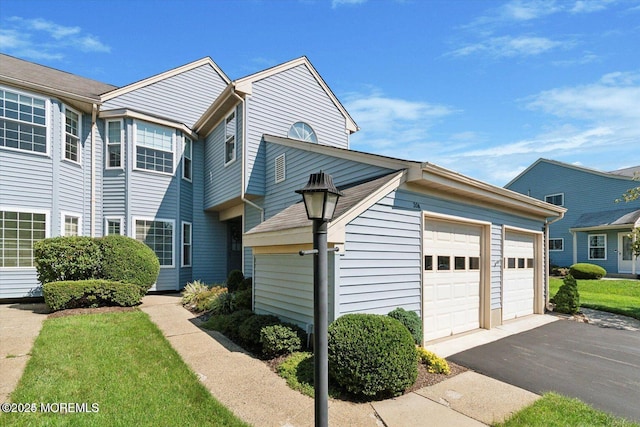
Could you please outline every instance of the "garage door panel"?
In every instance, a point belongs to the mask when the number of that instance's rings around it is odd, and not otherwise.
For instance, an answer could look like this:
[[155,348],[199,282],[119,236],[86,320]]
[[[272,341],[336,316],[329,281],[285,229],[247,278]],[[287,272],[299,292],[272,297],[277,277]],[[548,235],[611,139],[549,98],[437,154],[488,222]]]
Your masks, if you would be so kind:
[[534,297],[535,275],[534,267],[535,249],[535,236],[531,234],[515,233],[507,232],[505,236],[504,254],[505,258],[505,262],[503,278],[503,320],[507,320],[531,314],[534,312]]

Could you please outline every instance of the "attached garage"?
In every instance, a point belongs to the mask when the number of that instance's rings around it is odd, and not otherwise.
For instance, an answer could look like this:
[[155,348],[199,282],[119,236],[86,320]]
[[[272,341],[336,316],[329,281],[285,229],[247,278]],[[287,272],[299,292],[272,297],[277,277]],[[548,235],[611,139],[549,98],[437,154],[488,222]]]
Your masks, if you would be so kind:
[[529,232],[519,232],[511,230],[505,230],[504,245],[502,308],[502,317],[503,321],[528,315],[538,312],[535,305],[537,276],[543,265],[540,261],[541,255],[537,249],[541,235]]
[[426,215],[424,223],[423,243],[424,261],[423,284],[423,327],[426,341],[444,337],[481,327],[481,291],[483,284],[481,258],[483,250],[483,226],[475,223],[435,219]]

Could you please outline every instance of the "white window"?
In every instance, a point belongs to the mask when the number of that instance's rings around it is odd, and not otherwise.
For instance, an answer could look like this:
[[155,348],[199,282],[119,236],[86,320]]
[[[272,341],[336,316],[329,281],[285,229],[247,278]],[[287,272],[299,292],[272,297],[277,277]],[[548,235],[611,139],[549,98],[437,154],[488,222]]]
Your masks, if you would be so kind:
[[235,112],[233,112],[226,118],[225,125],[225,165],[235,160],[236,156],[236,125]]
[[47,213],[25,212],[13,210],[0,210],[0,267],[33,267],[33,245],[34,243],[47,237]]
[[606,234],[588,235],[589,241],[589,260],[606,260]]
[[170,220],[154,219],[135,219],[135,238],[144,243],[152,249],[158,257],[161,267],[174,267],[173,256],[174,228],[174,221]]
[[64,159],[79,163],[80,161],[80,115],[67,107],[65,107],[65,134]]
[[291,138],[313,143],[318,143],[316,134],[309,124],[302,122],[295,122],[291,127],[288,133],[288,137]]
[[47,134],[46,103],[45,99],[30,96],[9,90],[0,89],[0,147],[27,151],[37,153],[47,154]]
[[560,206],[564,206],[564,194],[562,193],[558,193],[558,194],[545,195],[545,202],[555,205]]
[[119,217],[109,217],[105,219],[105,235],[124,235],[122,226],[123,219]]
[[283,153],[275,158],[275,183],[283,182],[286,178],[286,167],[285,154]]
[[192,264],[192,224],[188,222],[182,222],[182,259],[181,263],[182,267],[190,267]]
[[564,239],[562,238],[555,238],[551,239],[550,237],[549,242],[549,250],[552,251],[563,251],[564,249]]
[[136,157],[135,168],[138,169],[164,173],[173,174],[174,166],[174,134],[173,130],[148,123],[140,122],[136,122],[135,142],[136,150]]
[[81,225],[82,227],[81,215],[73,213],[63,211],[61,214],[61,236],[77,236],[81,235]]
[[115,169],[122,168],[122,151],[123,135],[122,120],[106,121],[106,148],[107,146],[106,165],[106,169]]
[[184,180],[191,181],[192,179],[192,140],[185,137],[184,140],[182,176]]

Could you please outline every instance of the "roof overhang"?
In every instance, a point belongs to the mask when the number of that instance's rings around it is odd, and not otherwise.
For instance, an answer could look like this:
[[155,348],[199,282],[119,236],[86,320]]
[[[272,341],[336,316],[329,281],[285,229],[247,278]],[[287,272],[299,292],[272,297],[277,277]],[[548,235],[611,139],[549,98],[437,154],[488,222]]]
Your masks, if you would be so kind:
[[59,99],[73,107],[84,112],[91,112],[93,108],[93,105],[101,105],[101,100],[97,97],[84,96],[67,91],[54,88],[44,85],[23,80],[7,76],[0,76],[0,84],[5,84],[18,87],[54,97]]
[[[576,226],[569,228],[571,232],[607,231],[612,230],[631,230],[640,227],[640,209],[635,210],[622,210],[603,212],[587,213],[578,218]],[[596,219],[591,219],[596,216]]]
[[243,98],[236,93],[233,83],[229,83],[225,88],[194,125],[194,131],[205,137],[224,119],[231,109],[241,102]]
[[125,117],[135,119],[141,120],[159,125],[173,128],[181,131],[195,140],[197,140],[199,135],[183,123],[176,122],[168,119],[144,113],[131,109],[123,108],[121,109],[117,109],[100,111],[99,117],[103,119],[112,119]]

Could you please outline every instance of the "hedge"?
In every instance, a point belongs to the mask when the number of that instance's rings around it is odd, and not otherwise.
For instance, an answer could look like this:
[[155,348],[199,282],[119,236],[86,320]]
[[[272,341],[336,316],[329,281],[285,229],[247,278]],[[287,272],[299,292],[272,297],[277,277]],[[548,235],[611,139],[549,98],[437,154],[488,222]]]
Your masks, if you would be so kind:
[[53,311],[75,308],[82,308],[108,306],[119,306],[128,307],[138,305],[143,296],[138,285],[98,279],[94,280],[68,281],[51,282],[43,285],[43,294],[46,305]]
[[95,239],[90,237],[75,236],[71,237],[54,237],[35,242],[33,246],[35,264],[38,280],[44,284],[57,281],[82,280],[100,278],[102,255],[100,248]]
[[142,293],[146,293],[153,285],[156,281],[159,273],[160,267],[159,261],[153,250],[143,243],[132,238],[120,235],[109,235],[98,239],[98,243],[101,249],[103,255],[102,264],[102,278],[110,280],[136,284],[140,287]]
[[570,267],[569,272],[575,279],[585,279],[594,280],[600,279],[606,275],[606,270],[598,265],[587,263],[576,263]]

